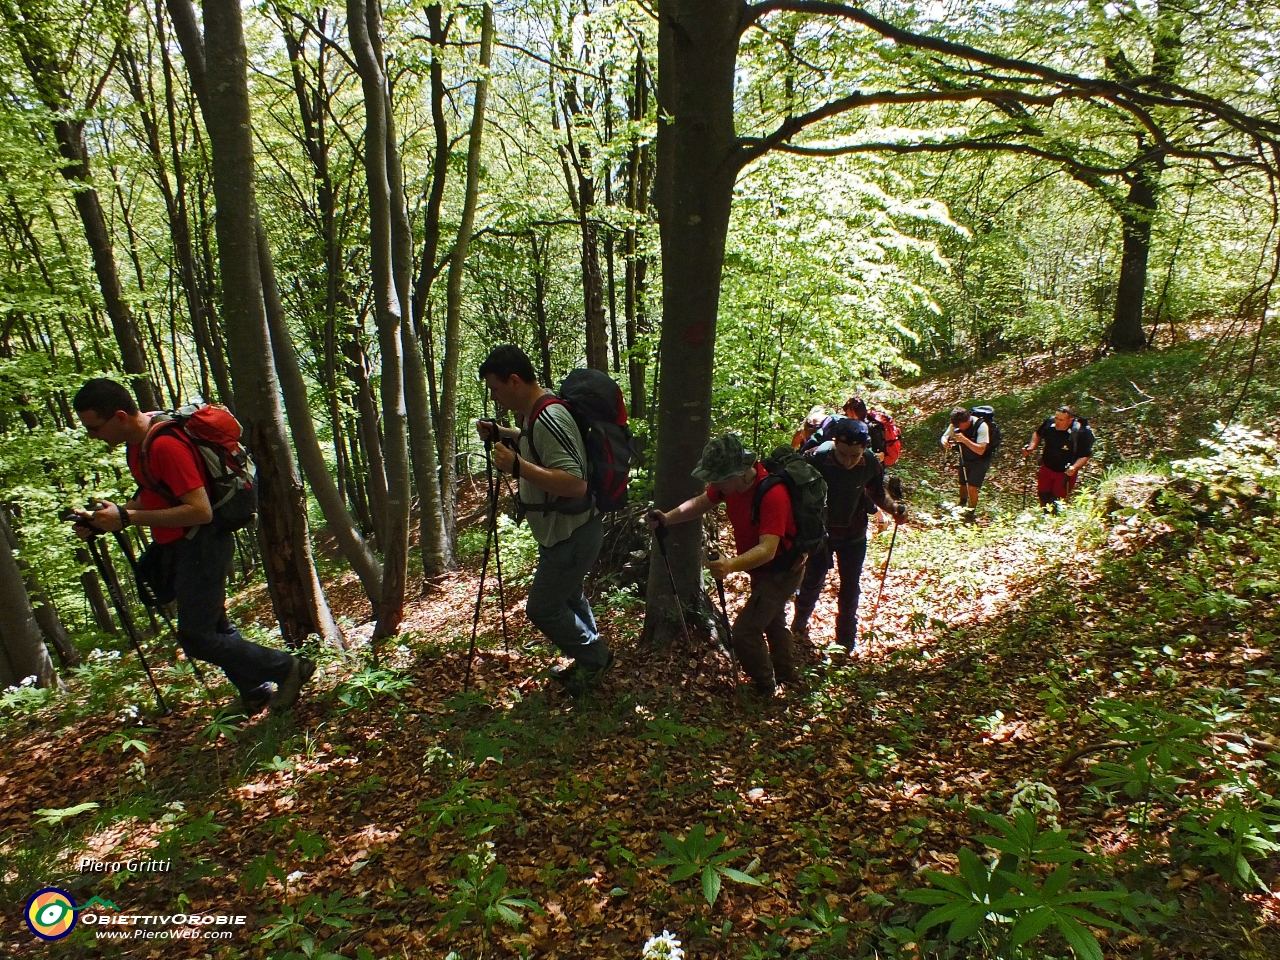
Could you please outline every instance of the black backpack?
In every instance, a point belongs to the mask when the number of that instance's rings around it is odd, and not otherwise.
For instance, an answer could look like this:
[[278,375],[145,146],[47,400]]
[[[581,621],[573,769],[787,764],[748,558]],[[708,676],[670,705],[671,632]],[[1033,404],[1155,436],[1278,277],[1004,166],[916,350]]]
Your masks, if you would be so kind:
[[589,509],[593,499],[600,512],[615,511],[627,503],[630,467],[637,457],[628,425],[626,405],[620,387],[604,372],[588,368],[575,368],[560,384],[558,394],[546,394],[535,403],[524,429],[535,461],[542,466],[532,435],[535,419],[551,404],[560,403],[569,409],[583,438],[588,462],[588,494],[582,498],[544,504],[521,502],[523,509],[544,512],[580,513]]
[[995,420],[995,411],[991,406],[985,405],[970,407],[970,415],[975,421],[987,423],[989,430],[989,440],[987,448],[980,459],[990,461],[1002,445],[1002,434],[999,426]]
[[788,494],[796,527],[796,536],[790,547],[779,554],[762,569],[789,570],[801,554],[807,555],[820,545],[825,535],[823,516],[826,504],[827,488],[821,473],[807,460],[788,445],[781,445],[775,449],[770,457],[762,461],[767,473],[758,485],[752,501],[751,517],[754,524],[759,524],[761,503],[766,493],[779,483],[783,484]]

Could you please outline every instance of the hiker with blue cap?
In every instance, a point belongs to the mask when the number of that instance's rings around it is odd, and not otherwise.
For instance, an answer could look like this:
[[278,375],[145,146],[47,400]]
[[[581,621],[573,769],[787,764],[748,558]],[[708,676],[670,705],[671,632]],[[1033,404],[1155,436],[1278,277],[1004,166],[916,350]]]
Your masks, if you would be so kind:
[[839,578],[835,638],[850,655],[855,650],[857,635],[857,610],[860,597],[860,577],[867,549],[867,517],[879,507],[900,523],[906,513],[905,506],[889,497],[885,488],[883,467],[871,449],[871,438],[866,422],[845,417],[828,429],[832,438],[805,454],[821,474],[827,485],[826,543],[810,553],[795,604],[791,632],[798,641],[808,641],[809,622],[830,570],[838,564]]
[[785,609],[801,580],[805,553],[795,550],[797,530],[788,491],[782,483],[770,485],[757,505],[755,495],[768,474],[763,464],[745,448],[737,434],[729,433],[710,439],[691,475],[707,484],[706,491],[667,512],[655,509],[648,514],[648,523],[655,530],[664,525],[682,523],[699,518],[723,502],[733,531],[737,555],[709,561],[708,568],[717,581],[734,572],[747,572],[751,580],[751,594],[733,624],[731,641],[739,660],[760,694],[771,697],[778,683],[791,684],[798,680],[794,665],[791,634],[786,625]]

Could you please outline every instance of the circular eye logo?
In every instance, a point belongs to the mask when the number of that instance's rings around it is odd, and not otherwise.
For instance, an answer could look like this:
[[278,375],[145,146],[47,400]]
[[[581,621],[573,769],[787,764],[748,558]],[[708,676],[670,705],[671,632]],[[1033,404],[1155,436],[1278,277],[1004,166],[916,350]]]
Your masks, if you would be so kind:
[[38,938],[48,941],[60,940],[70,934],[77,921],[76,907],[70,895],[66,891],[56,888],[45,888],[36,892],[28,901],[25,912],[25,917],[28,927]]

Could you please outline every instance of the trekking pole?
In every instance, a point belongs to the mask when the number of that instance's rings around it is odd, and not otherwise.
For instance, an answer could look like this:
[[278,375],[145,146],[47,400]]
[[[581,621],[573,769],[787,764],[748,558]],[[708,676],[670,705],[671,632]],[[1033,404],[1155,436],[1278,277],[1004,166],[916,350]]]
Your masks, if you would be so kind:
[[504,652],[510,653],[508,627],[505,606],[504,582],[501,563],[500,550],[500,540],[497,522],[497,505],[499,497],[499,489],[495,480],[492,484],[490,510],[490,524],[492,532],[494,554],[499,596],[500,612],[504,646]]
[[883,566],[876,601],[872,609],[871,615],[867,622],[867,632],[869,633],[878,613],[878,609],[881,601],[889,567],[896,539],[899,523],[896,517],[890,545]]
[[[684,613],[666,548],[666,539],[667,531],[665,522],[660,522],[654,533],[663,562],[666,569],[682,630],[683,637],[688,646],[692,651],[693,645]],[[649,514],[651,518],[657,511],[652,509]]]
[[[493,475],[492,454],[492,435],[484,441],[486,469],[486,477],[489,500],[489,520],[487,524],[486,539],[482,563],[482,571],[475,604],[467,667],[464,683],[464,691],[469,690],[475,657],[479,618],[490,556],[497,542],[496,508],[498,487]],[[499,587],[504,633],[504,646],[507,642],[505,608],[501,579]],[[496,429],[491,420],[491,429]]]
[[143,651],[140,640],[118,580],[110,575],[110,570],[105,553],[107,545],[99,542],[97,533],[88,542],[88,546],[100,576],[105,583],[118,616],[151,684],[160,714],[167,717],[172,711],[165,702]]
[[[738,672],[735,647],[732,636],[732,626],[729,620],[723,580],[715,577],[723,621],[723,628],[726,632],[726,639],[731,663],[730,690],[735,689],[738,679]],[[708,551],[708,561],[715,561],[719,559],[718,551],[714,547]]]
[[[150,585],[140,574],[139,564],[123,531],[114,531],[113,536],[129,564],[140,600],[147,609],[157,611],[170,633],[176,648],[181,648],[181,643],[176,626],[156,597]],[[188,656],[187,659],[197,680],[207,689],[207,683],[202,671],[194,659]]]

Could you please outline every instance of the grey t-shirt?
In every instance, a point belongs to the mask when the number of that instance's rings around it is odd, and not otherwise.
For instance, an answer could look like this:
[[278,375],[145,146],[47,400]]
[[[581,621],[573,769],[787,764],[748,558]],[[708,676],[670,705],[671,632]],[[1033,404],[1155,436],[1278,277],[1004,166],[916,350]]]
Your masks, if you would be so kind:
[[[588,462],[582,437],[571,413],[562,403],[550,403],[538,416],[534,423],[532,440],[537,450],[537,457],[532,453],[529,434],[522,432],[519,450],[522,458],[547,468],[563,470],[576,477],[587,479]],[[539,544],[549,547],[564,540],[598,512],[593,502],[589,509],[576,513],[568,513],[527,509],[526,517],[530,530]],[[522,479],[519,483],[519,497],[524,504],[540,504],[557,502],[572,503],[572,499],[555,497]]]

